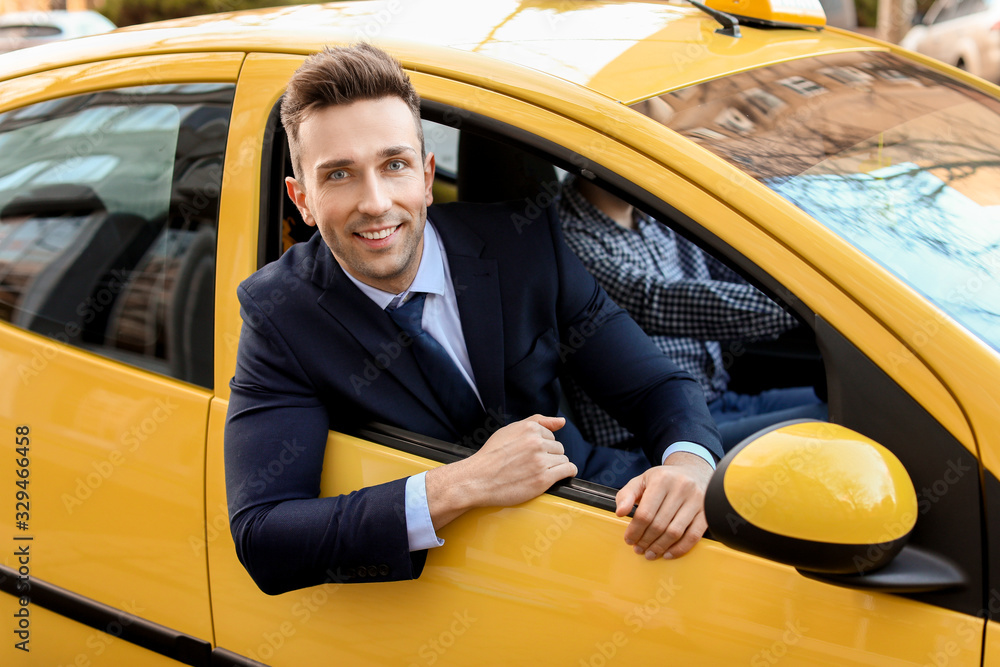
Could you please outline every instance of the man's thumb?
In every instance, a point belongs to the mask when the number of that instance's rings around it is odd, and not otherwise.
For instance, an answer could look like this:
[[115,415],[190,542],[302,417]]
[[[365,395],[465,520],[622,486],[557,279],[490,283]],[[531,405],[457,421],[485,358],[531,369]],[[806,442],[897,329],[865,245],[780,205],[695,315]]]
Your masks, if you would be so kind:
[[564,417],[548,416],[537,414],[528,418],[528,420],[538,423],[553,432],[557,431],[565,426],[566,420]]

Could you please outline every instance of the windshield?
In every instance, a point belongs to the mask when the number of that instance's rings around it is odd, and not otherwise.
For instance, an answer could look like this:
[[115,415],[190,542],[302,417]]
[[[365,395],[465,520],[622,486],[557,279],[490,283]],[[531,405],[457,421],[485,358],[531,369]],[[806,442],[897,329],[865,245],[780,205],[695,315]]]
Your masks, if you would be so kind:
[[857,52],[810,58],[743,73],[680,90],[639,104],[640,110],[738,166],[890,270],[992,346],[1000,351],[1000,102],[946,76],[890,54]]

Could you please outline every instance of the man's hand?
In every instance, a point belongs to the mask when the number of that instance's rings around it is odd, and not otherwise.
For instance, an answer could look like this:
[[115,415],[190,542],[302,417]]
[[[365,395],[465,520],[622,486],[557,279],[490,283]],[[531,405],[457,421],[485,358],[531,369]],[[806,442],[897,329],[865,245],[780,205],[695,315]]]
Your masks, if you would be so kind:
[[626,516],[638,502],[634,516],[625,533],[626,544],[633,545],[635,551],[650,560],[661,557],[671,558],[681,556],[688,552],[701,537],[707,528],[704,507],[706,489],[713,472],[712,468],[702,457],[686,452],[676,452],[667,457],[663,465],[653,467],[628,482],[616,495],[617,516]]
[[479,507],[516,505],[539,496],[558,480],[577,475],[577,468],[565,455],[563,446],[555,438],[553,432],[565,425],[565,418],[535,415],[528,418],[505,426],[495,432],[479,451],[466,459],[428,471],[425,479],[429,509],[434,528],[439,529],[469,509]]

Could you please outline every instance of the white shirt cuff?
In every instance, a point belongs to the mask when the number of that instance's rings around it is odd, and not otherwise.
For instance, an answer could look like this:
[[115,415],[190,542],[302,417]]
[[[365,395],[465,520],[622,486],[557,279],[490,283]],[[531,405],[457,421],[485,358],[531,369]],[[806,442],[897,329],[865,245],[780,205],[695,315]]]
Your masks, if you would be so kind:
[[661,465],[671,453],[681,451],[697,455],[706,460],[711,466],[714,471],[716,468],[714,457],[706,447],[689,441],[679,441],[669,446],[665,451],[661,460]]
[[405,498],[404,502],[409,548],[411,552],[442,546],[445,542],[437,537],[430,515],[426,494],[425,477],[426,471],[408,478],[405,487]]

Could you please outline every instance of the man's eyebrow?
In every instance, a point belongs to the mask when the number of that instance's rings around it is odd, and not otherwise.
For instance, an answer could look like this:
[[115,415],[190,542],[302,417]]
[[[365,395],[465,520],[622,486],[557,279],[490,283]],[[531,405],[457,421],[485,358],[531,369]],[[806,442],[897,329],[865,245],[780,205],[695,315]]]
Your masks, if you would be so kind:
[[[403,144],[401,145],[389,146],[380,150],[377,155],[380,159],[384,159],[397,156],[406,153],[417,154],[417,151],[409,145]],[[316,170],[322,170],[342,168],[351,166],[355,163],[353,159],[345,158],[340,159],[333,159],[322,162],[316,165]]]
[[340,168],[346,167],[351,165],[355,162],[350,159],[336,159],[334,160],[328,160],[320,163],[315,166],[316,170],[322,170]]
[[408,145],[404,144],[402,145],[390,146],[382,149],[379,153],[379,157],[386,158],[396,156],[407,152],[416,154],[416,150]]

